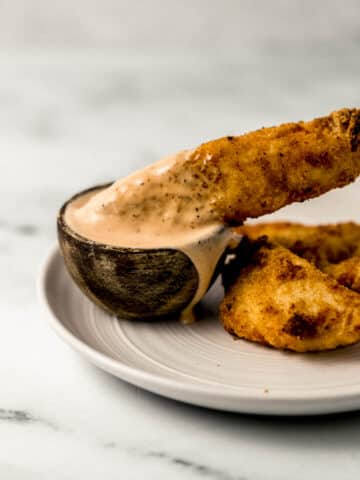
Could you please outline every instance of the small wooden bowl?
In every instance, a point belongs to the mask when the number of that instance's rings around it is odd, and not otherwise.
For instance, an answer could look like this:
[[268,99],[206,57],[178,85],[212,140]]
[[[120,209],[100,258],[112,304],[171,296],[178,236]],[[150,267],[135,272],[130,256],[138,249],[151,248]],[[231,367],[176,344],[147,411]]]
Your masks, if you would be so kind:
[[[70,274],[85,295],[99,306],[108,312],[122,318],[131,319],[148,320],[177,315],[190,303],[197,291],[199,283],[199,275],[192,261],[180,250],[165,248],[154,249],[126,248],[112,246],[96,242],[79,235],[68,226],[65,221],[65,212],[67,205],[77,198],[89,192],[104,188],[109,185],[101,185],[83,191],[74,196],[64,204],[60,210],[57,221],[58,237],[61,250],[66,266]],[[217,266],[209,287],[218,275],[225,259],[225,252]]]

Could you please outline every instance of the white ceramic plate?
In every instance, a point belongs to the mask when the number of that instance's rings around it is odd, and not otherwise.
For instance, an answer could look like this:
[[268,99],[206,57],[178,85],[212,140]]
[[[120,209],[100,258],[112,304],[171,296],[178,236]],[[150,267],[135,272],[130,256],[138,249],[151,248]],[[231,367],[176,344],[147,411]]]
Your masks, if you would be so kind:
[[46,308],[51,325],[68,344],[98,367],[128,382],[166,397],[201,406],[246,413],[291,415],[328,413],[360,409],[360,345],[321,354],[302,354],[286,353],[240,340],[236,341],[224,331],[217,317],[217,306],[222,294],[220,283],[216,284],[203,301],[203,319],[187,327],[176,321],[152,323],[119,320],[108,315],[91,303],[81,292],[69,277],[58,249],[54,249],[45,261],[39,281],[39,294]]

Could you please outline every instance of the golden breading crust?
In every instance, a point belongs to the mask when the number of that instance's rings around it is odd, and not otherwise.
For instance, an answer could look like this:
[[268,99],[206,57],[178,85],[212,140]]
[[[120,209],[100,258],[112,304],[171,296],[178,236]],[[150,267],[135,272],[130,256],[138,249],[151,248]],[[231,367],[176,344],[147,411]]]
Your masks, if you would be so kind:
[[309,261],[324,272],[337,279],[339,283],[360,292],[360,225],[353,222],[342,223],[333,225],[309,226],[287,222],[276,222],[274,223],[262,223],[240,227],[235,230],[237,233],[245,236],[253,241],[265,235],[272,242],[277,243],[290,250],[297,255]]
[[[352,344],[360,340],[360,258],[358,254],[360,226],[353,224],[319,227],[321,234],[325,236],[325,255],[319,243],[315,253],[311,241],[310,260],[301,257],[282,245],[282,240],[286,238],[287,246],[296,244],[294,232],[303,228],[313,235],[315,227],[303,227],[299,225],[270,224],[243,228],[241,233],[247,233],[238,249],[236,259],[224,270],[223,277],[226,294],[220,308],[220,317],[225,329],[233,335],[281,349],[287,349],[299,352],[322,351]],[[344,235],[347,252],[356,252],[354,257],[344,258],[339,231]],[[331,263],[330,258],[340,258],[339,263]],[[259,233],[268,232],[267,236],[255,237]],[[316,264],[320,258],[321,270]],[[302,242],[307,238],[303,231]],[[302,254],[307,255],[305,248]],[[271,238],[277,236],[276,241]],[[278,234],[282,230],[283,235]]]
[[290,123],[263,129],[240,136],[226,137],[206,143],[194,150],[187,165],[203,183],[198,184],[212,189],[212,196],[220,219],[232,225],[240,224],[248,217],[257,217],[274,211],[288,204],[301,201],[318,196],[334,188],[343,186],[355,180],[360,173],[360,109],[342,109],[327,116],[307,122]]
[[324,267],[323,271],[338,281],[338,283],[349,288],[354,291],[358,292],[360,295],[360,251],[358,256],[351,257],[337,264],[329,264]]

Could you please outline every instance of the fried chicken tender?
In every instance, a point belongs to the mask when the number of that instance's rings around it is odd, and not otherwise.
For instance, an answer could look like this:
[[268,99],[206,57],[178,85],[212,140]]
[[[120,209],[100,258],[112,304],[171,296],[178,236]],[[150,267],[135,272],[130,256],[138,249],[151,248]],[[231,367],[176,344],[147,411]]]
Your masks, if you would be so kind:
[[324,267],[323,271],[338,281],[339,284],[343,285],[360,294],[360,253],[359,251],[359,255],[352,257],[337,264],[330,264]]
[[201,181],[199,185],[207,188],[211,188],[215,207],[221,220],[229,224],[236,225],[240,224],[247,218],[254,218],[275,211],[288,204],[303,201],[320,195],[332,189],[344,186],[355,180],[360,173],[360,109],[342,109],[327,116],[307,122],[290,123],[263,129],[240,136],[221,138],[204,144],[193,151],[187,165]]
[[334,225],[308,226],[296,223],[284,222],[276,222],[243,226],[236,229],[237,233],[245,236],[253,241],[265,235],[272,242],[279,244],[312,263],[321,270],[336,279],[339,283],[360,293],[360,225],[353,222],[342,223]]
[[271,222],[267,223],[258,223],[250,225],[244,225],[235,229],[238,234],[245,236],[252,240],[255,240],[263,236],[267,236],[271,241],[279,244],[289,249],[294,253],[309,260],[320,268],[330,263],[337,263],[354,255],[360,255],[360,225],[354,222],[347,222],[335,224],[321,225],[308,225],[292,222]]
[[235,336],[281,349],[287,349],[299,352],[322,351],[352,344],[360,340],[360,295],[354,291],[339,284],[337,280],[324,273],[308,260],[300,257],[281,245],[271,242],[266,236],[254,241],[245,239],[240,246],[237,259],[229,265],[224,273],[226,293],[220,309],[221,320],[226,330]]

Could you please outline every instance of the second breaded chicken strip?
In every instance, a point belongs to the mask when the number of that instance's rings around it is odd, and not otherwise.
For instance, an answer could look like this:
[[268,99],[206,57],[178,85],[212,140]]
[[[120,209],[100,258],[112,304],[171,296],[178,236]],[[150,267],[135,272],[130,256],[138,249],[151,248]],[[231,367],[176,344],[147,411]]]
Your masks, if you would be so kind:
[[272,242],[280,245],[288,249],[293,253],[309,261],[322,271],[334,278],[341,284],[360,293],[360,225],[352,222],[328,225],[312,226],[286,222],[276,222],[272,223],[262,223],[240,227],[236,229],[236,233],[246,236],[251,242],[265,236]]
[[238,264],[231,265],[225,275],[226,294],[220,309],[220,317],[225,329],[235,336],[279,348],[302,352],[326,350],[352,344],[360,340],[360,295],[352,290],[341,285],[332,277],[324,273],[313,264],[279,245],[270,242],[265,236],[256,241],[245,240],[239,252]]

